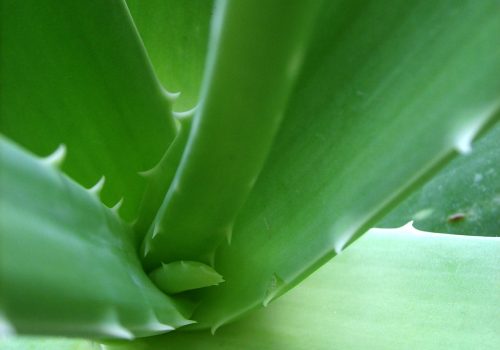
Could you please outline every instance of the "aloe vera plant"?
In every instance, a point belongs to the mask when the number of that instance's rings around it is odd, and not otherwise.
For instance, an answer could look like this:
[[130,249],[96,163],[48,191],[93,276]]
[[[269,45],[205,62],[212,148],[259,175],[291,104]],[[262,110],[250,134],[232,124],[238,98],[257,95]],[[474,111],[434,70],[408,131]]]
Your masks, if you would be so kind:
[[500,289],[500,179],[499,175],[500,105],[500,8],[498,2],[398,1],[228,1],[129,0],[71,1],[7,0],[2,3],[1,64],[0,295],[0,345],[9,348],[92,348],[86,340],[23,339],[14,335],[54,336],[84,338],[109,349],[202,349],[461,348],[498,348]]

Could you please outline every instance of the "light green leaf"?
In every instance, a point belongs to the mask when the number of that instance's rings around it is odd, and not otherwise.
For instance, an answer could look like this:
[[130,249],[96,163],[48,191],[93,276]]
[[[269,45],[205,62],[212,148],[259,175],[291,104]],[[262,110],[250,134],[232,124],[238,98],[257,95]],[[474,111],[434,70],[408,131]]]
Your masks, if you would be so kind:
[[489,133],[475,143],[471,153],[456,158],[435,177],[382,220],[377,226],[382,227],[395,227],[413,219],[415,227],[426,231],[489,236],[500,236],[500,124],[497,124]]
[[182,0],[126,0],[127,4],[143,41],[158,77],[165,88],[171,92],[180,92],[180,96],[175,100],[175,109],[179,111],[193,108],[198,103],[198,99],[208,45],[208,37],[213,5],[213,0],[192,0],[188,1]]
[[275,0],[266,2],[221,1],[214,18],[211,48],[208,60],[201,100],[194,117],[188,141],[176,174],[156,218],[145,239],[141,249],[145,266],[148,271],[158,267],[162,261],[166,263],[178,260],[196,260],[211,264],[216,247],[225,239],[230,240],[235,217],[251,190],[264,163],[283,116],[283,111],[298,74],[298,68],[303,57],[318,5],[300,0]]
[[151,280],[163,291],[168,294],[172,294],[206,287],[216,285],[224,281],[222,277],[214,270],[210,266],[194,261],[177,261],[168,264],[164,264],[150,273],[149,275]]
[[87,340],[60,338],[38,337],[7,337],[1,338],[0,336],[0,348],[3,350],[98,350],[99,348],[97,344],[93,344],[91,341]]
[[30,0],[21,1],[7,0],[2,2],[0,65],[2,69],[2,87],[0,93],[1,132],[38,155],[47,155],[61,143],[67,144],[68,156],[62,170],[85,187],[91,187],[104,175],[106,180],[102,193],[103,202],[110,206],[125,198],[120,213],[128,220],[135,219],[146,181],[137,172],[152,169],[159,160],[176,133],[167,98],[153,72],[123,1],[107,0],[44,1]]
[[176,332],[119,346],[105,348],[110,350],[203,349],[282,350],[378,349],[383,350],[418,349],[422,350],[441,349],[498,349],[500,345],[500,320],[498,314],[500,279],[500,238],[470,237],[419,232],[408,227],[390,230],[375,229],[370,231],[339,256],[321,268],[296,288],[267,307],[233,324],[220,328],[214,336],[207,331]]
[[458,3],[446,1],[423,1],[411,3],[393,0],[385,3],[346,0],[325,2],[305,65],[267,162],[235,225],[231,245],[223,244],[216,254],[214,267],[225,279],[225,283],[206,290],[205,298],[193,317],[202,325],[216,328],[288,290],[372,226],[421,181],[458,151],[467,152],[475,134],[494,121],[500,101],[500,48],[497,44],[500,30],[500,14],[498,1],[469,1]]
[[156,288],[143,271],[132,242],[131,228],[122,222],[116,212],[105,207],[94,192],[84,189],[64,175],[53,165],[54,158],[44,159],[36,158],[0,137],[0,258],[0,328],[3,333],[39,334],[105,338],[131,338],[162,333],[190,323],[181,313],[175,302]]

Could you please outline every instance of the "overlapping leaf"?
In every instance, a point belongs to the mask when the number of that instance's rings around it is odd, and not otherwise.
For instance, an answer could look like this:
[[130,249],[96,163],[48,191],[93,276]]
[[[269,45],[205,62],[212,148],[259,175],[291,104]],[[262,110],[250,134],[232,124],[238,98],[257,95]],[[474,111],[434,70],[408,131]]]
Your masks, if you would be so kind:
[[498,124],[486,135],[475,143],[470,154],[460,156],[448,165],[435,177],[392,212],[376,226],[382,227],[395,227],[413,219],[415,227],[426,231],[487,236],[500,236],[500,124]]
[[251,195],[236,222],[232,242],[221,247],[215,258],[215,269],[224,276],[226,282],[207,291],[205,298],[195,315],[202,325],[216,328],[289,289],[375,223],[414,186],[457,150],[467,153],[474,135],[493,120],[500,102],[500,49],[497,43],[500,21],[497,1],[452,3],[445,1],[423,1],[409,4],[399,1],[389,1],[382,6],[376,1],[333,1],[325,3],[301,77],[287,110],[285,119],[270,156]]
[[175,130],[168,101],[157,80],[123,2],[111,0],[77,1],[22,1],[8,0],[2,2],[2,23],[0,65],[2,69],[2,87],[0,94],[1,129],[4,134],[39,155],[50,154],[61,142],[66,144],[69,154],[62,169],[85,187],[91,187],[104,175],[106,180],[102,195],[103,201],[110,207],[124,197],[121,215],[128,220],[135,219],[146,181],[137,172],[151,169],[158,162],[175,135]]
[[[284,0],[275,0],[266,3],[221,1],[214,17],[211,50],[208,58],[200,103],[195,114],[186,147],[174,178],[153,225],[148,232],[141,249],[144,257],[144,265],[149,270],[156,268],[163,262],[167,263],[177,260],[196,260],[211,263],[216,248],[224,239],[231,240],[233,221],[252,188],[265,161],[283,116],[283,112],[299,72],[297,68],[302,61],[318,8],[318,3]],[[280,23],[275,21],[280,15]],[[284,7],[288,10],[281,14]]]
[[158,77],[167,90],[174,93],[180,92],[180,96],[175,100],[175,109],[179,111],[193,108],[198,102],[199,93],[208,45],[209,28],[213,10],[213,0],[150,0],[146,1],[138,0],[126,0],[127,4],[143,41]]
[[399,229],[384,230],[376,229],[370,231],[346,251],[327,264],[300,285],[269,306],[235,323],[220,329],[213,336],[209,331],[179,332],[109,348],[118,350],[131,349],[153,350],[160,349],[239,349],[292,350],[315,349],[370,349],[393,350],[416,348],[424,350],[449,348],[458,349],[497,349],[500,345],[498,309],[500,294],[493,292],[499,289],[500,271],[500,238],[468,237],[420,232],[406,227]]
[[157,289],[143,271],[133,246],[131,228],[120,220],[117,214],[103,205],[95,192],[86,190],[68,178],[50,164],[56,159],[40,159],[31,155],[0,137],[0,262],[0,333],[64,335],[97,338],[131,338],[168,332],[191,322],[181,313],[182,309],[170,298]]

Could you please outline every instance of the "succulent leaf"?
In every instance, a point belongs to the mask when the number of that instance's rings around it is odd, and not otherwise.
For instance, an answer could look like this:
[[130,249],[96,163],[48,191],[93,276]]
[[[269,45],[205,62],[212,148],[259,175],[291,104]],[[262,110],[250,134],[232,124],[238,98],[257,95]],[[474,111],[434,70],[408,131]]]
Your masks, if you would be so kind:
[[2,86],[0,90],[1,133],[40,156],[48,154],[63,142],[69,153],[61,169],[86,188],[90,188],[104,175],[107,180],[100,197],[106,205],[113,206],[122,196],[125,200],[119,214],[128,221],[135,221],[147,181],[136,173],[149,169],[158,162],[173,139],[176,131],[169,103],[155,75],[123,1],[107,0],[92,1],[82,0],[68,1],[6,0],[2,2],[1,20],[2,24],[0,58]]
[[132,241],[132,229],[114,213],[100,202],[96,196],[67,177],[56,168],[46,166],[45,159],[35,157],[2,137],[0,141],[0,194],[0,257],[0,312],[4,331],[10,329],[20,334],[57,335],[99,338],[132,338],[163,333],[190,323],[173,300],[156,288],[143,271]]
[[376,223],[411,191],[434,174],[477,134],[497,122],[500,97],[500,48],[497,44],[500,30],[500,14],[497,1],[467,2],[454,5],[452,12],[447,1],[424,1],[410,4],[396,0],[388,0],[382,6],[377,2],[326,1],[323,5],[301,75],[289,101],[282,124],[266,163],[234,226],[231,245],[222,244],[216,252],[214,267],[227,282],[204,291],[205,296],[194,316],[200,326],[210,327],[239,317],[250,309],[260,306],[275,273],[285,282],[279,295],[294,286]]

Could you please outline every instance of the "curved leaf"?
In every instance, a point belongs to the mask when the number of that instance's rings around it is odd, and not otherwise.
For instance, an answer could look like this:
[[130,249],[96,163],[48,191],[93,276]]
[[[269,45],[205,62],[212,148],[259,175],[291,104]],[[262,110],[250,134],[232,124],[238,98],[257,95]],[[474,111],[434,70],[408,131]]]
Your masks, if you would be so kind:
[[96,193],[83,188],[65,176],[45,159],[36,158],[0,137],[0,243],[0,327],[5,332],[103,338],[131,338],[162,333],[190,323],[181,313],[175,302],[157,289],[142,269],[133,245],[131,228],[122,222],[115,212],[105,207],[100,201]]
[[175,101],[175,110],[185,110],[193,108],[197,103],[202,79],[208,45],[209,29],[213,6],[213,0],[192,0],[188,1],[180,0],[126,0],[127,4],[143,41],[158,77],[165,88],[172,92],[180,92],[180,96]]
[[418,232],[408,227],[390,230],[375,229],[370,231],[339,256],[325,265],[297,287],[269,306],[233,324],[220,328],[213,336],[209,331],[177,332],[117,346],[106,346],[110,350],[139,349],[143,350],[170,349],[192,349],[217,350],[242,349],[284,350],[377,349],[385,350],[414,349],[498,349],[500,345],[498,306],[500,302],[499,286],[500,276],[500,238],[468,237]]
[[379,227],[393,227],[398,226],[413,219],[415,227],[426,231],[488,236],[500,236],[500,124],[497,124],[489,133],[475,143],[470,154],[462,155],[455,159],[448,165],[435,177],[400,205],[378,224]]
[[[198,260],[209,264],[217,246],[226,238],[230,240],[235,217],[251,190],[264,163],[282,118],[282,113],[298,75],[298,70],[319,4],[300,1],[274,0],[265,2],[242,2],[222,1],[215,16],[213,37],[200,104],[196,111],[185,150],[175,176],[153,225],[148,232],[141,249],[145,267],[149,270],[156,268],[163,262],[167,263],[178,260]],[[284,7],[288,10],[281,14]]]
[[154,75],[123,1],[107,0],[45,1],[29,0],[24,1],[8,0],[2,2],[2,21],[0,65],[2,69],[2,87],[0,93],[1,132],[38,155],[48,154],[61,143],[65,143],[69,154],[62,168],[66,173],[85,187],[92,187],[103,175],[107,180],[102,192],[103,202],[110,206],[125,198],[120,213],[129,221],[135,219],[146,181],[137,172],[151,169],[160,159],[175,135],[175,128],[167,99]]
[[217,327],[270,300],[292,287],[374,224],[420,182],[457,151],[469,151],[471,141],[480,130],[494,121],[500,102],[500,48],[497,44],[500,27],[500,14],[497,1],[469,1],[451,4],[447,1],[390,2],[341,0],[325,2],[305,65],[267,162],[235,225],[231,244],[223,244],[216,254],[214,267],[225,279],[226,283],[206,290],[205,298],[193,317],[203,326]]

